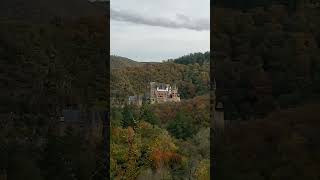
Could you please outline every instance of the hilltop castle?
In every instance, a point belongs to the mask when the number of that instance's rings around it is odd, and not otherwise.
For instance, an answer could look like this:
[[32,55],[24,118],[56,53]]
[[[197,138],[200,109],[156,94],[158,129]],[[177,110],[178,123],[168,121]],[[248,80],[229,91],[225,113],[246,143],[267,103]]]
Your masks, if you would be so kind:
[[170,86],[170,84],[160,83],[154,82],[150,82],[150,91],[148,94],[142,95],[133,96],[129,96],[128,103],[140,106],[145,101],[149,101],[150,103],[151,104],[169,102],[180,102],[180,96],[178,92],[178,89],[176,85]]
[[178,87],[177,89],[176,85],[170,86],[170,84],[166,84],[162,83],[151,82],[150,85],[150,102],[151,104],[155,103],[172,102],[180,102],[180,96],[178,92]]

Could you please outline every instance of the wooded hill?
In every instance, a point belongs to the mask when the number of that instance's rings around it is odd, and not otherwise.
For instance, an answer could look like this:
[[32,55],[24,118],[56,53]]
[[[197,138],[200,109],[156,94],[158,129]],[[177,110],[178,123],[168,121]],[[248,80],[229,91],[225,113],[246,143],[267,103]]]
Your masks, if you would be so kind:
[[172,62],[180,64],[186,64],[184,65],[190,64],[194,64],[196,63],[200,65],[206,64],[210,64],[210,52],[207,52],[203,53],[199,52],[197,53],[193,53],[186,55],[183,56],[175,59],[170,59],[166,61],[168,62]]
[[227,129],[223,138],[217,146],[216,159],[217,163],[216,178],[228,180],[251,179],[259,180],[272,179],[290,179],[294,180],[307,179],[314,180],[319,177],[319,173],[318,169],[320,160],[319,152],[320,148],[319,130],[320,124],[319,118],[320,114],[319,111],[320,107],[319,104],[309,104],[272,113],[265,118],[255,121],[241,122]]
[[[216,153],[214,158],[217,163],[215,178],[228,180],[251,179],[260,180],[273,179],[319,179],[319,152],[320,143],[318,130],[319,126],[319,78],[320,56],[319,52],[320,42],[320,11],[315,7],[301,4],[292,9],[288,4],[268,1],[264,6],[253,5],[248,8],[246,2],[256,3],[252,1],[240,0],[237,4],[243,7],[231,7],[231,4],[220,4],[213,9],[213,41],[215,67],[217,87],[216,98],[224,103],[226,119],[231,120],[231,126],[227,127],[222,137],[215,137],[213,145]],[[225,3],[236,2],[232,0],[226,0]],[[308,2],[299,0],[286,2]]]
[[[198,64],[192,53],[190,56],[185,56],[183,60],[179,59],[180,65],[174,61],[159,63],[144,63],[137,66],[135,65],[127,67],[126,64],[124,68],[114,69],[111,70],[111,97],[120,100],[124,101],[129,95],[135,95],[147,93],[149,92],[148,87],[149,83],[153,81],[173,84],[174,82],[178,86],[181,97],[185,99],[192,98],[196,96],[205,94],[209,92],[208,90],[210,81],[209,67],[209,63]],[[203,59],[208,58],[207,54],[202,54],[202,56],[198,54]],[[209,58],[205,61],[209,62]]]
[[79,135],[73,128],[67,128],[64,136],[57,135],[58,119],[62,109],[72,104],[81,104],[88,107],[105,104],[108,96],[107,81],[106,53],[108,28],[106,23],[109,19],[106,15],[105,6],[93,8],[94,5],[85,0],[65,1],[53,1],[49,0],[37,1],[4,0],[0,4],[0,83],[0,144],[0,177],[7,177],[13,180],[27,179],[40,180],[52,180],[56,179],[69,180],[74,178],[86,180],[100,175],[102,156],[99,141],[84,139],[83,132]]
[[216,94],[218,100],[224,102],[226,114],[226,118],[231,120],[240,119],[246,119],[262,117],[278,108],[283,108],[303,102],[310,95],[320,93],[319,81],[320,77],[320,61],[319,56],[320,34],[319,30],[320,26],[320,11],[316,8],[306,6],[295,11],[291,12],[288,7],[280,4],[270,4],[266,7],[256,6],[246,10],[234,8],[226,8],[223,6],[218,6],[214,8],[213,20],[212,47],[214,50],[214,54],[217,88]]
[[135,106],[126,106],[123,108],[112,108],[111,115],[111,178],[139,179],[152,179],[158,177],[164,177],[167,179],[185,179],[191,177],[197,179],[210,179],[210,130],[209,126],[210,122],[209,116],[210,112],[209,103],[209,96],[201,96],[178,103],[154,104],[155,105],[143,104],[142,108]]
[[93,104],[97,101],[107,99],[107,89],[105,88],[107,72],[106,67],[106,58],[103,53],[105,34],[105,25],[99,23],[98,19],[85,18],[74,21],[68,21],[60,25],[52,24],[41,25],[37,24],[25,24],[19,21],[12,21],[0,22],[0,35],[1,41],[0,46],[1,66],[3,70],[1,73],[1,84],[3,88],[1,101],[3,110],[18,112],[28,111],[32,112],[53,113],[58,109],[60,109],[69,104]]
[[[175,60],[158,63],[141,63],[137,67],[135,64],[132,66],[124,65],[125,67],[111,70],[111,97],[114,101],[111,105],[111,177],[123,179],[153,179],[159,177],[166,179],[185,179],[189,178],[202,179],[210,179],[210,127],[209,67],[208,63],[199,64],[194,54],[180,58],[177,64]],[[141,107],[129,105],[125,105],[124,107],[114,106],[116,103],[125,104],[129,95],[143,94],[149,91],[148,86],[151,81],[154,81],[173,84],[177,83],[182,99],[181,103],[175,103],[153,104],[144,103]],[[209,57],[199,52],[196,56],[203,59]],[[209,59],[204,60],[209,62]]]
[[112,69],[116,69],[130,67],[142,66],[144,64],[133,60],[131,60],[131,59],[119,56],[111,55],[110,58],[110,67],[112,72]]

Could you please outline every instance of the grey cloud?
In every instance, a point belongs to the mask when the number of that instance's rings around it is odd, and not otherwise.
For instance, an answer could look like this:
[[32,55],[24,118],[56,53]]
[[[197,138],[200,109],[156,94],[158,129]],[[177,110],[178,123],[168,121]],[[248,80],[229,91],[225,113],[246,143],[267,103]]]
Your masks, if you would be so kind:
[[118,21],[131,22],[131,23],[147,25],[152,26],[156,26],[170,28],[182,28],[200,31],[206,30],[210,30],[210,23],[209,19],[193,19],[189,17],[182,14],[178,14],[176,15],[176,19],[162,18],[152,18],[145,15],[142,15],[135,12],[124,11],[122,10],[117,10],[111,9],[111,19]]

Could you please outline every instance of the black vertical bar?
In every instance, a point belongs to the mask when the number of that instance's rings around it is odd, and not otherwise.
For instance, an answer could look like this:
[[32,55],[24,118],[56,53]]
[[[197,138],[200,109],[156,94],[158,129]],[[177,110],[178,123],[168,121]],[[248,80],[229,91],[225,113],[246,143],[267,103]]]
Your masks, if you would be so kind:
[[[110,115],[110,103],[108,103],[107,106],[107,110],[104,114],[103,123],[102,122],[103,128],[103,155],[103,172],[102,170],[103,175],[102,176],[104,180],[110,179]],[[106,63],[107,72],[108,74],[106,78],[107,78],[107,84],[106,86],[108,95],[107,96],[107,102],[110,102],[110,75],[109,77],[110,71],[110,1],[107,1],[107,27],[106,38],[107,36],[106,45],[107,43],[106,50],[106,56],[107,54]]]
[[110,172],[109,174],[110,165],[109,161],[110,157],[110,140],[109,142],[110,134],[109,123],[110,118],[109,117],[109,112],[104,112],[103,125],[103,169],[102,167],[103,171],[102,170],[103,176],[101,177],[106,180],[110,178]]
[[216,0],[210,0],[210,119],[211,123],[210,124],[211,128],[210,133],[210,163],[210,173],[211,179],[217,179],[217,174],[216,170],[217,165],[216,158],[217,155],[216,150],[217,145],[216,136],[216,132],[214,119],[215,103],[215,91],[216,87],[215,74],[216,62],[214,58],[213,40],[212,38],[213,36],[213,17],[214,5],[217,3]]

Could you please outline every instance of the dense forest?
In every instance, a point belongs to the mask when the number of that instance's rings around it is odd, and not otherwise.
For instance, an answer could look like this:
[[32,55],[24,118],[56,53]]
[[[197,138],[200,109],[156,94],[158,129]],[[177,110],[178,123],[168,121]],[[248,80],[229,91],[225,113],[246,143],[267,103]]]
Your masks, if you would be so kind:
[[[135,66],[119,68],[111,70],[111,91],[119,90],[110,96],[115,100],[112,104],[111,111],[111,178],[138,179],[210,179],[210,129],[209,72],[209,63],[199,64],[197,59],[192,54],[183,58],[178,65],[175,61],[152,64],[144,64],[140,66]],[[181,103],[150,104],[146,101],[141,107],[130,105],[119,106],[119,104],[125,104],[129,95],[144,94],[148,89],[148,84],[152,81],[177,84],[182,98]],[[204,62],[210,62],[207,58]]]
[[210,62],[210,52],[201,53],[199,52],[197,53],[193,53],[174,59],[170,59],[166,61],[168,62],[172,62],[180,64],[194,64],[196,63],[201,65],[205,64],[209,64]]
[[[84,18],[74,21],[60,22],[63,23],[59,25],[53,24],[38,24],[34,25],[17,21],[9,21],[1,22],[0,36],[1,38],[1,66],[6,67],[1,71],[2,85],[6,87],[6,91],[2,91],[2,98],[1,100],[3,111],[12,111],[17,112],[26,110],[35,112],[52,113],[55,109],[60,109],[69,104],[87,103],[92,105],[99,100],[107,100],[107,95],[105,86],[107,71],[102,52],[97,52],[104,44],[104,34],[105,25],[97,24],[100,20],[88,18]],[[94,36],[91,32],[97,32]]]
[[101,169],[102,155],[101,139],[85,138],[86,132],[78,131],[71,127],[67,127],[63,136],[57,133],[60,123],[57,118],[61,116],[62,109],[75,104],[87,108],[102,108],[106,105],[108,97],[107,81],[106,52],[106,44],[108,28],[106,22],[108,21],[107,13],[100,11],[108,7],[105,3],[98,4],[80,0],[74,4],[66,5],[64,1],[29,1],[12,0],[1,2],[0,37],[0,89],[1,93],[0,100],[0,178],[16,180],[25,179],[41,180],[46,179],[61,179],[61,180],[98,178]]
[[299,10],[292,14],[290,14],[286,6],[278,4],[273,4],[264,9],[259,7],[244,11],[237,9],[218,7],[214,8],[213,33],[212,41],[214,52],[213,51],[216,67],[217,99],[225,103],[226,118],[230,120],[243,119],[248,119],[262,117],[276,109],[283,108],[301,103],[307,99],[314,98],[313,96],[319,94],[319,70],[320,64],[319,53],[320,35],[318,30],[320,25],[318,20],[320,16],[318,9],[311,7]]
[[215,148],[217,149],[216,156],[217,167],[215,175],[216,179],[230,180],[249,179],[261,180],[270,179],[288,179],[297,180],[302,179],[315,180],[319,178],[319,173],[318,169],[320,160],[319,152],[320,148],[319,129],[320,125],[319,118],[319,104],[309,104],[276,112],[270,114],[265,118],[254,121],[250,121],[234,125],[226,129],[225,135],[220,142]]
[[[217,84],[216,95],[217,101],[223,102],[225,109],[225,118],[232,121],[226,128],[222,137],[215,137],[214,143],[216,165],[215,174],[216,179],[225,179],[230,180],[237,179],[319,179],[319,156],[318,152],[320,143],[318,138],[319,120],[319,78],[320,56],[319,52],[320,38],[319,27],[320,11],[316,3],[304,1],[270,1],[262,6],[250,1],[238,1],[242,7],[237,7],[227,3],[236,1],[221,1],[213,8],[212,41],[215,65],[214,70]],[[246,5],[250,2],[252,6]]]
[[[136,63],[129,63],[134,65],[129,66],[126,64],[123,68],[111,69],[111,81],[110,85],[111,91],[111,98],[116,98],[118,102],[113,103],[123,103],[129,95],[139,95],[148,92],[148,87],[149,83],[153,81],[158,82],[163,82],[171,84],[177,84],[181,98],[185,99],[192,98],[196,96],[203,95],[209,92],[210,75],[209,72],[210,67],[208,57],[209,59],[208,53],[204,54],[200,53],[195,56],[200,58],[195,58],[194,54],[173,60],[173,62],[169,61],[170,62],[166,61],[162,63],[143,63],[137,66]],[[199,59],[205,63],[199,64],[198,61]],[[177,60],[180,63],[176,63]]]

